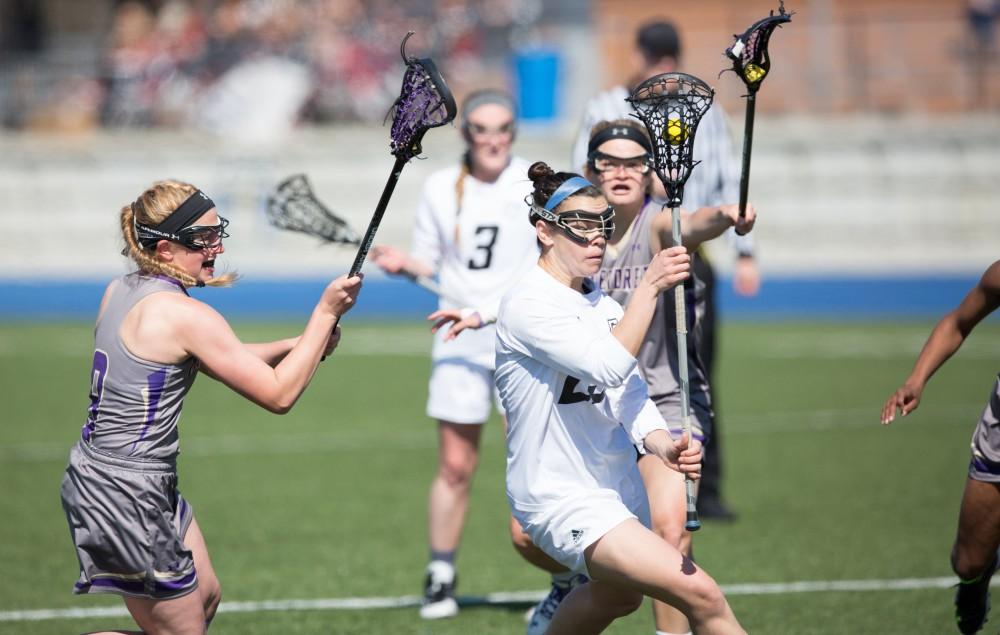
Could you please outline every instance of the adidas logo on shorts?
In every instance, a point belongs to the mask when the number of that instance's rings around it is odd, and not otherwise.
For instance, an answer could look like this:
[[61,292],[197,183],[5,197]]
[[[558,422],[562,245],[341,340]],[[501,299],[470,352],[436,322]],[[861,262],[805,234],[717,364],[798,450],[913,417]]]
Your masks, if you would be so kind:
[[571,537],[574,544],[578,544],[584,535],[584,530],[575,529],[570,531]]

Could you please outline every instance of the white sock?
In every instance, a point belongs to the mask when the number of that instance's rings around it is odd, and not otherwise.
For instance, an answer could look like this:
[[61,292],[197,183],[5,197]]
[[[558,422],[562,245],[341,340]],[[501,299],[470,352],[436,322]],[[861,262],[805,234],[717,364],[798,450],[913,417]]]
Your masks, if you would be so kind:
[[452,583],[455,577],[455,569],[453,564],[440,560],[432,560],[428,565],[427,569],[432,575],[433,579],[442,581],[446,583]]

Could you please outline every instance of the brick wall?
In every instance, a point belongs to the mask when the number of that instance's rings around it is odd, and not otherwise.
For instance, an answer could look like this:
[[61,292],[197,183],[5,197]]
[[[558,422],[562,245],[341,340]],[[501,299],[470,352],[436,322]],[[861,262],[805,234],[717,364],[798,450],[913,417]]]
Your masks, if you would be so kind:
[[[958,112],[1000,109],[1000,23],[992,50],[979,49],[968,26],[963,0],[787,0],[786,9],[795,13],[791,24],[775,32],[770,43],[772,71],[758,96],[758,111],[781,113],[810,112]],[[734,36],[777,7],[777,0],[594,0],[594,32],[603,55],[602,73],[606,87],[634,72],[633,47],[635,28],[647,19],[667,17],[677,24],[684,42],[683,69],[704,79],[717,90],[718,98],[728,111],[736,112],[743,85],[734,74],[716,75],[730,64],[722,54]]]

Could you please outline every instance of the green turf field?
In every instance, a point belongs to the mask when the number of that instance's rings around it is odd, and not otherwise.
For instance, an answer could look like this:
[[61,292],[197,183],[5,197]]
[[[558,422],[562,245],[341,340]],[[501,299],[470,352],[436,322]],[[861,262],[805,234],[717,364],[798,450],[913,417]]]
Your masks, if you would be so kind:
[[[986,400],[1000,360],[1000,325],[984,323],[932,382],[919,412],[885,430],[878,423],[880,404],[906,375],[932,323],[886,324],[739,324],[723,328],[718,382],[726,446],[727,498],[741,516],[734,525],[707,523],[695,539],[698,561],[722,584],[741,591],[729,595],[736,614],[751,634],[953,633],[950,589],[793,592],[774,587],[741,588],[733,585],[804,582],[922,580],[950,576],[948,561],[972,428]],[[194,506],[223,586],[224,606],[259,608],[269,600],[273,609],[220,613],[212,634],[331,633],[493,634],[523,632],[523,603],[474,605],[452,620],[422,624],[413,608],[290,610],[284,601],[365,598],[396,600],[419,593],[426,555],[425,500],[436,459],[435,428],[423,414],[430,342],[422,325],[367,325],[347,319],[342,347],[324,363],[308,391],[288,416],[272,416],[204,377],[195,384],[182,421],[181,489]],[[0,325],[0,377],[6,401],[0,433],[0,633],[69,633],[133,625],[127,616],[13,620],[13,611],[123,606],[117,596],[77,597],[69,593],[78,569],[60,506],[58,488],[68,448],[78,436],[88,401],[87,377],[92,353],[90,325]],[[504,446],[497,419],[490,421],[459,561],[460,595],[475,598],[496,592],[543,591],[547,577],[520,561],[508,544],[503,486]],[[610,627],[609,633],[653,633],[650,612],[647,607]],[[236,330],[247,340],[291,335],[295,328],[246,324]]]

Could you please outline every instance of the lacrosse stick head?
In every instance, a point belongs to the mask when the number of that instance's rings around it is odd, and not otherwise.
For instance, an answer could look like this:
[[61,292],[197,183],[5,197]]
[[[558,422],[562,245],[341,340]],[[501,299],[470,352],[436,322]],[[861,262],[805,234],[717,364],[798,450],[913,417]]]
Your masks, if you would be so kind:
[[653,167],[665,187],[671,207],[678,207],[683,197],[683,187],[694,165],[692,153],[696,131],[701,119],[710,107],[714,97],[714,90],[697,77],[683,73],[671,72],[651,77],[638,85],[627,99],[634,111],[633,115],[643,122],[652,142],[652,155]]
[[405,54],[405,42],[414,34],[411,30],[404,38],[400,50],[406,66],[400,93],[389,114],[392,120],[390,135],[390,150],[393,155],[404,162],[420,154],[422,137],[428,129],[444,125],[452,121],[456,115],[456,104],[451,92],[433,61],[428,58],[416,58]]
[[770,58],[768,52],[769,39],[774,29],[779,27],[783,24],[791,21],[791,14],[786,13],[783,0],[781,0],[777,15],[772,10],[769,16],[754,23],[741,35],[734,35],[736,41],[725,51],[725,55],[733,61],[733,70],[745,84],[750,93],[756,93],[770,69]]
[[269,195],[267,200],[266,213],[269,222],[276,227],[299,232],[318,237],[328,242],[356,245],[360,243],[360,238],[346,222],[331,211],[315,196],[305,174],[296,174],[282,181]]

